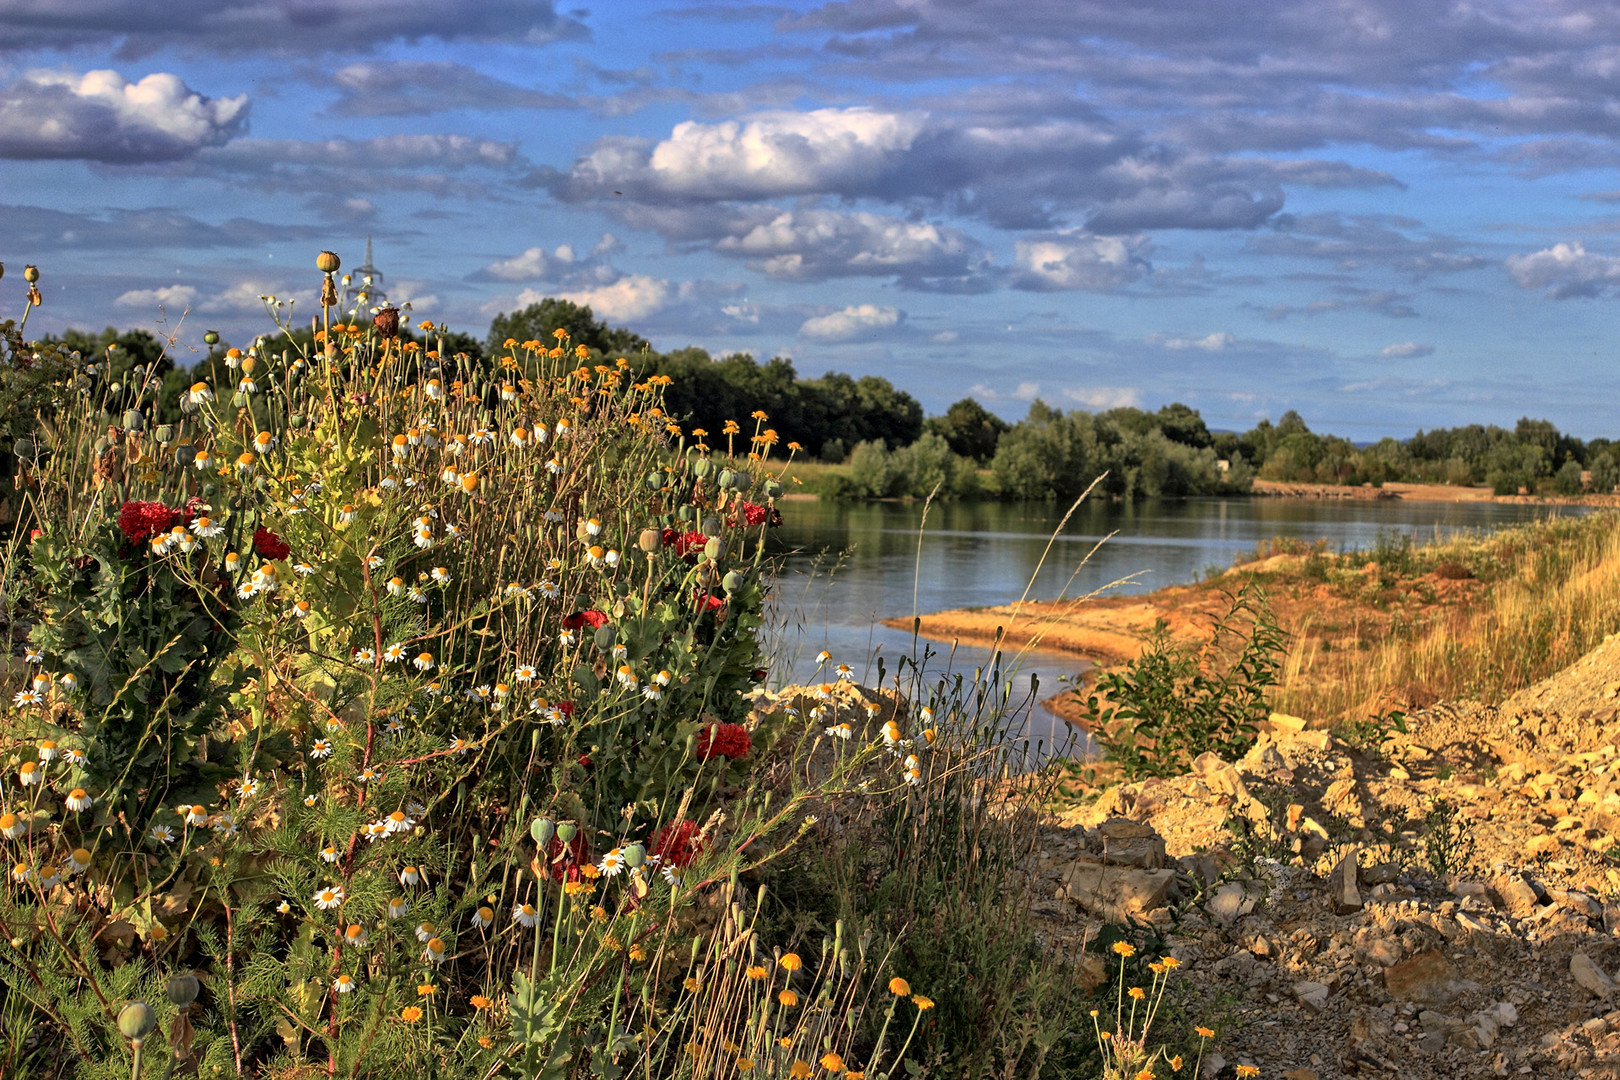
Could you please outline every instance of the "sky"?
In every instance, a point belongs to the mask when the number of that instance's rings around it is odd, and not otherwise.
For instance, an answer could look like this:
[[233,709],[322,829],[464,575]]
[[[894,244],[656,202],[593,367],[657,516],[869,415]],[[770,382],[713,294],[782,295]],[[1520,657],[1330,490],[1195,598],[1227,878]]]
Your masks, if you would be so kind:
[[1294,408],[1315,428],[1363,440],[1439,426],[1543,416],[1579,436],[1620,435],[1620,366],[1612,346],[1620,288],[1620,5],[1582,0],[786,0],[627,0],[587,7],[539,0],[0,0],[0,319],[22,313],[22,263],[39,264],[44,301],[29,330],[116,326],[173,334],[183,364],[209,328],[238,343],[275,328],[260,296],[293,299],[300,322],[317,308],[319,249],[360,265],[369,235],[391,300],[482,338],[492,316],[556,295],[668,347],[791,357],[804,377],[832,370],[887,377],[935,413],[968,394],[1013,420],[1037,397],[1060,409],[1189,403],[1215,428],[1241,429]]

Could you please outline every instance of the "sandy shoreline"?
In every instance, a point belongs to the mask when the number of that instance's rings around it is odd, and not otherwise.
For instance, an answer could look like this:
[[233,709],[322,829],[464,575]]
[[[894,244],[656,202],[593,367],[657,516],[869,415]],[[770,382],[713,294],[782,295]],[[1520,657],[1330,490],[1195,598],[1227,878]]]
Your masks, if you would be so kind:
[[1295,483],[1255,480],[1251,490],[1251,497],[1357,501],[1395,500],[1409,502],[1477,503],[1482,502],[1529,505],[1579,505],[1612,507],[1620,504],[1620,496],[1595,494],[1571,496],[1496,495],[1490,487],[1465,487],[1441,484],[1387,483],[1380,487]]

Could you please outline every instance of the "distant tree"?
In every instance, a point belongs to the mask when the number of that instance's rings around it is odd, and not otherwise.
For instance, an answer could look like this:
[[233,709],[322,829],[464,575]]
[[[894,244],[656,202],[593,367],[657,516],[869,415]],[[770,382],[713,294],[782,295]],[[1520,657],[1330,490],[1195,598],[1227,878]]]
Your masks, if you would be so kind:
[[954,453],[983,463],[993,458],[998,440],[1010,426],[999,417],[987,410],[971,396],[952,404],[943,416],[931,418],[925,422],[926,430],[935,432],[945,439]]
[[647,340],[628,330],[610,327],[604,322],[595,318],[591,308],[562,299],[545,298],[518,311],[498,314],[492,322],[486,344],[489,354],[499,354],[508,339],[519,341],[540,340],[551,346],[556,344],[553,333],[557,329],[568,330],[570,347],[582,344],[602,354],[632,356],[649,347]]

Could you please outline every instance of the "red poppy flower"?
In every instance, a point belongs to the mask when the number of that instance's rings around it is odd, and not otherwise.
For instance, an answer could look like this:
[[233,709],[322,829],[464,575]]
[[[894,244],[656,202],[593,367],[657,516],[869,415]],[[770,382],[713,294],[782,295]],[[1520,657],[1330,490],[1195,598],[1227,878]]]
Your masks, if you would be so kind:
[[665,863],[684,869],[705,847],[702,837],[698,835],[698,828],[693,821],[683,820],[662,827],[654,837],[651,853]]
[[672,528],[664,529],[662,538],[665,548],[673,548],[678,556],[684,557],[694,550],[701,550],[707,542],[708,537],[701,532],[695,531],[681,532]]
[[279,560],[284,559],[290,554],[291,548],[280,536],[261,526],[256,531],[253,537],[253,548],[260,557],[271,560]]
[[694,592],[694,601],[702,606],[704,610],[714,611],[724,606],[725,600],[708,593],[700,588]]
[[556,703],[556,707],[565,717],[571,717],[574,715],[575,707],[573,702],[565,700]]
[[562,620],[562,625],[565,629],[574,630],[586,625],[594,629],[599,628],[609,622],[609,617],[605,613],[595,609],[588,609],[565,616]]
[[126,501],[120,509],[118,523],[120,529],[132,544],[140,544],[161,533],[168,532],[176,523],[180,513],[160,502]]
[[586,837],[579,833],[566,847],[559,839],[552,838],[547,850],[547,861],[548,871],[555,881],[578,881],[580,876],[579,867],[589,861]]
[[743,517],[746,525],[753,526],[765,523],[768,512],[766,507],[751,502],[743,501],[742,506]]
[[698,756],[706,761],[717,754],[732,759],[744,758],[751,749],[751,738],[747,730],[739,724],[723,723],[704,728],[699,734],[696,746]]

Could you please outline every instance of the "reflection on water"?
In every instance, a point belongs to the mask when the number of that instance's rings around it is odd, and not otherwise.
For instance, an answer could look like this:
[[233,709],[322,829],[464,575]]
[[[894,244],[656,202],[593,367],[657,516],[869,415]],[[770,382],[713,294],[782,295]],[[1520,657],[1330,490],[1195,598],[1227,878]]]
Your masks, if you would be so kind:
[[[1420,542],[1464,531],[1484,531],[1577,509],[1514,504],[1256,499],[1085,503],[1054,542],[1051,537],[1066,508],[1047,504],[964,503],[932,506],[920,535],[921,504],[796,501],[783,504],[784,526],[770,535],[773,547],[785,555],[777,593],[780,627],[771,643],[779,682],[816,679],[815,654],[824,648],[868,681],[876,676],[875,656],[885,657],[891,673],[897,656],[913,654],[913,635],[882,626],[879,620],[949,609],[1016,602],[1034,577],[1031,599],[1079,595],[1136,575],[1118,591],[1134,593],[1197,580],[1209,568],[1230,566],[1236,554],[1252,551],[1257,541],[1284,535],[1309,542],[1324,538],[1334,550],[1373,546],[1381,531],[1401,533]],[[1013,699],[1027,698],[1031,673],[1038,676],[1040,698],[1060,690],[1060,679],[1084,671],[1085,661],[1048,653],[1025,658]],[[952,646],[934,642],[941,655],[928,665],[930,672],[966,672],[986,662],[986,649]],[[1046,748],[1072,740],[1070,727],[1038,706],[1030,714],[1028,736]]]

